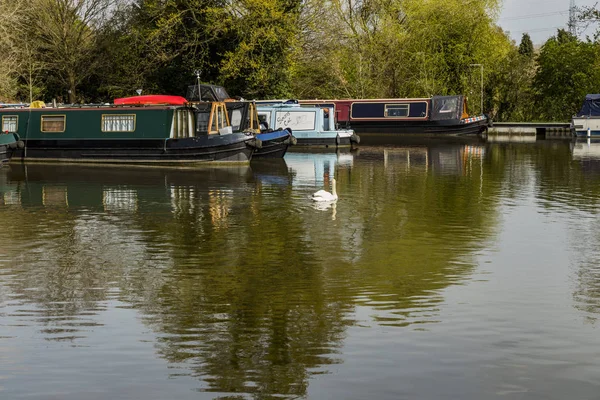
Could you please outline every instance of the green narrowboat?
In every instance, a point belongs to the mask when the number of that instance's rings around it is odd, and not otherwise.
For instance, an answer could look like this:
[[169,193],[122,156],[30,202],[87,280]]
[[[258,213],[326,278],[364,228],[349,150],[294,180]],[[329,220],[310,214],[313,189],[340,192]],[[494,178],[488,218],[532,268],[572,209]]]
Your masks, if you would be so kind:
[[12,158],[29,161],[47,161],[70,162],[159,164],[245,163],[250,161],[253,151],[261,143],[252,134],[240,132],[232,133],[225,104],[221,102],[203,102],[192,105],[186,104],[178,106],[155,104],[115,105],[89,105],[43,108],[0,108],[3,130],[15,133],[22,139],[23,146],[15,150]]

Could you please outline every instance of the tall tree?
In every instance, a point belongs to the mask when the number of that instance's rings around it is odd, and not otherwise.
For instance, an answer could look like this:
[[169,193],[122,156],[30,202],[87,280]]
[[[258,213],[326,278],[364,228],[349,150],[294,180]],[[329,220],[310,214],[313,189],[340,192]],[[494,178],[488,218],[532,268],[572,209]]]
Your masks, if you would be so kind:
[[68,92],[69,102],[74,103],[77,99],[77,90],[79,85],[94,72],[94,68],[98,60],[94,57],[96,46],[96,38],[95,31],[103,22],[107,14],[112,8],[113,0],[34,0],[30,9],[31,27],[36,33],[36,44],[47,67],[53,71],[58,81]]
[[7,101],[14,101],[17,93],[19,72],[21,69],[21,60],[19,56],[19,49],[22,44],[21,39],[27,28],[25,23],[28,1],[20,0],[0,0],[0,15],[2,15],[2,20],[0,23],[0,51],[3,55],[0,59],[0,100]]
[[229,6],[229,17],[227,21],[227,30],[231,33],[234,47],[223,53],[220,69],[220,73],[223,83],[235,93],[245,96],[256,98],[290,96],[290,71],[293,61],[295,38],[297,32],[300,4],[300,0],[240,0]]
[[534,48],[533,43],[528,33],[524,33],[522,36],[521,44],[520,42],[518,53],[522,55],[529,58],[532,58],[534,54]]

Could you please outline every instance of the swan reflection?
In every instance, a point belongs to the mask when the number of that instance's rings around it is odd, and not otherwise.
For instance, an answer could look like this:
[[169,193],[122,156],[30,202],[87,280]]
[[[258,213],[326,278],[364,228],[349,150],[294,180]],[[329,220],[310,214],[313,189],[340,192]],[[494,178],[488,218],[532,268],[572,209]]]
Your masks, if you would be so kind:
[[322,211],[326,211],[331,210],[331,218],[332,220],[336,220],[336,216],[337,212],[336,208],[337,206],[337,202],[313,202],[312,206],[315,210]]

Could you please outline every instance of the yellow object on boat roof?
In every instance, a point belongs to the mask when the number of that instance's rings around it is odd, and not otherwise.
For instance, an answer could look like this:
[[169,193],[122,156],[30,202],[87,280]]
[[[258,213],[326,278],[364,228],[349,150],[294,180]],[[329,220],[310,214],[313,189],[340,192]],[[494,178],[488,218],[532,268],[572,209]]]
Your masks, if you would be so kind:
[[37,101],[33,101],[30,105],[29,108],[45,108],[46,106],[44,102],[39,100],[35,100]]

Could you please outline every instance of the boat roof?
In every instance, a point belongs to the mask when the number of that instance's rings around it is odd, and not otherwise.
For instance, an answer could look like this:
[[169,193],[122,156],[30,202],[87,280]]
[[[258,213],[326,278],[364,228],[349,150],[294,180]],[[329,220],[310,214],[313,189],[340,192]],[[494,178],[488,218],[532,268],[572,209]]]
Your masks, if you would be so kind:
[[577,116],[600,116],[600,94],[587,94],[580,110],[577,114]]
[[313,106],[302,106],[299,104],[284,104],[279,103],[275,104],[256,104],[258,110],[263,110],[270,109],[268,110],[284,109],[294,109],[306,111],[311,111],[323,109],[323,107]]
[[226,90],[221,86],[209,84],[197,84],[188,86],[187,91],[186,98],[190,101],[218,101],[222,102],[226,100],[231,98]]

